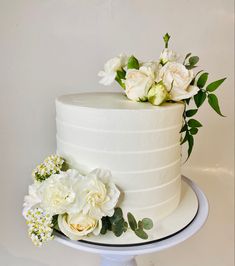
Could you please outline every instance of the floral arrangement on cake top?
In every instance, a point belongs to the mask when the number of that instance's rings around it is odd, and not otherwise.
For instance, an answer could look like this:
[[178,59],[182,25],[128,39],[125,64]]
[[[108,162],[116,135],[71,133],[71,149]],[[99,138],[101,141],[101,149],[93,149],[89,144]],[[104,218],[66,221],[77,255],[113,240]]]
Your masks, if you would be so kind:
[[[209,104],[220,116],[224,116],[221,112],[217,96],[213,93],[227,78],[223,78],[207,84],[208,77],[208,73],[202,70],[195,74],[193,70],[199,61],[199,57],[188,53],[182,61],[180,56],[175,51],[168,49],[170,36],[167,32],[163,38],[165,46],[158,60],[145,62],[139,60],[134,56],[128,56],[122,54],[107,61],[104,66],[104,70],[99,72],[97,76],[101,77],[100,83],[104,85],[110,85],[116,80],[124,90],[126,95],[130,100],[138,102],[150,102],[151,104],[159,106],[166,102],[181,102],[185,104],[185,110],[183,114],[183,123],[181,133],[184,133],[181,144],[188,142],[188,159],[191,153],[194,143],[194,135],[198,133],[198,128],[203,127],[200,122],[192,118],[207,98]],[[189,110],[189,104],[194,98],[195,108]]]
[[110,170],[96,169],[92,171],[85,176],[80,174],[76,169],[69,169],[68,165],[64,159],[57,155],[51,155],[45,159],[43,163],[37,166],[33,171],[32,175],[34,182],[29,188],[28,195],[24,197],[23,214],[27,222],[29,235],[36,246],[40,246],[53,239],[55,230],[59,231],[72,240],[82,240],[85,236],[94,235],[105,234],[109,231],[113,232],[115,236],[119,237],[129,229],[133,230],[136,235],[143,239],[147,239],[148,236],[145,230],[149,230],[153,227],[153,223],[151,219],[145,218],[137,222],[134,216],[129,211],[126,221],[123,215],[122,208],[116,207],[121,193],[112,180],[112,176]]

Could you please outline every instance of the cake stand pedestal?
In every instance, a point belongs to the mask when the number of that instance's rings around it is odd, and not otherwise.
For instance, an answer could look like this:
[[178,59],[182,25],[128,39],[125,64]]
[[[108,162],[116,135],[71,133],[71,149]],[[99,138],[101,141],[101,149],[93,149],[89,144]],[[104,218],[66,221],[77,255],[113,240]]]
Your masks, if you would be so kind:
[[55,239],[59,242],[72,248],[101,255],[101,266],[137,266],[135,256],[143,254],[157,252],[174,246],[184,241],[195,234],[203,225],[207,218],[209,210],[208,202],[203,192],[194,182],[187,178],[183,177],[184,181],[188,183],[194,191],[197,196],[199,205],[197,214],[193,221],[184,229],[178,233],[165,239],[153,243],[147,244],[142,244],[135,246],[122,247],[112,246],[99,245],[95,244],[90,244],[82,242],[76,241],[72,241],[65,237],[60,234],[56,234],[56,238]]

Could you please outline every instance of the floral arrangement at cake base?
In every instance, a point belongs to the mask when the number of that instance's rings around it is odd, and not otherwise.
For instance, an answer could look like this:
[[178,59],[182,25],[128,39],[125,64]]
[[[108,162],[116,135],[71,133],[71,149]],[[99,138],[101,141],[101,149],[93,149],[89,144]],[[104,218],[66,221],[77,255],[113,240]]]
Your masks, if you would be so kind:
[[45,159],[43,163],[39,165],[33,170],[33,175],[34,183],[30,185],[28,194],[25,198],[23,206],[23,215],[27,222],[29,235],[36,246],[40,246],[52,239],[54,230],[58,230],[72,240],[80,240],[91,234],[95,235],[104,234],[111,231],[118,237],[130,229],[139,237],[147,240],[148,236],[145,230],[149,230],[153,227],[153,223],[151,219],[145,218],[137,222],[133,214],[127,212],[127,220],[124,219],[122,209],[117,206],[121,192],[113,182],[111,172],[103,169],[96,169],[92,171],[85,176],[80,174],[76,169],[69,169],[64,159],[57,155],[52,155]]

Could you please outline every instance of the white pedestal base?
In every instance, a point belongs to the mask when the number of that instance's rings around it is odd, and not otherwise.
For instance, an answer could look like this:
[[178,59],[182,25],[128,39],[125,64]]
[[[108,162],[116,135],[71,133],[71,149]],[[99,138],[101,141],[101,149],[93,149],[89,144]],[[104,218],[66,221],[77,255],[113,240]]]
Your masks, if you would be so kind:
[[125,256],[119,255],[121,256],[115,255],[112,256],[104,255],[101,258],[101,266],[137,266],[137,264],[134,256]]

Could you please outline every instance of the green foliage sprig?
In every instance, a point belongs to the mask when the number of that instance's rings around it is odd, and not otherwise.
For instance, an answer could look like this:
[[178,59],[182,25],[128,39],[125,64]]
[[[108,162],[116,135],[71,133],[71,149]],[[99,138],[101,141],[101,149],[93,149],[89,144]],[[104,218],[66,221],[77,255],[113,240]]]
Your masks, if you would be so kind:
[[147,218],[145,218],[137,222],[137,221],[133,215],[129,212],[127,215],[127,221],[124,219],[123,214],[121,208],[117,207],[112,217],[110,217],[106,216],[102,218],[102,225],[101,234],[106,234],[108,230],[113,232],[115,236],[119,237],[120,236],[127,231],[128,228],[132,230],[137,236],[143,239],[148,239],[148,236],[145,230],[149,230],[153,228],[153,223],[151,219]]
[[[199,121],[191,118],[193,116],[197,113],[199,109],[205,101],[206,99],[213,110],[218,114],[223,117],[225,116],[222,114],[217,96],[213,92],[227,79],[225,78],[209,83],[210,84],[206,85],[208,78],[209,74],[203,71],[199,71],[195,76],[190,85],[196,85],[199,89],[198,93],[193,97],[196,108],[192,109],[188,109],[189,103],[192,98],[186,99],[184,100],[185,106],[183,117],[183,124],[180,133],[183,133],[184,135],[182,138],[181,144],[188,143],[188,153],[186,161],[190,157],[194,144],[194,135],[198,134],[199,128],[203,126]],[[190,53],[185,56],[184,65],[188,57],[188,62],[185,66],[189,69],[193,69],[199,60],[199,57],[190,57],[191,53]],[[202,72],[198,79],[196,77]],[[194,58],[191,61],[190,58]]]

